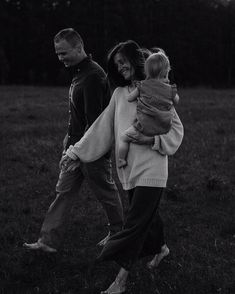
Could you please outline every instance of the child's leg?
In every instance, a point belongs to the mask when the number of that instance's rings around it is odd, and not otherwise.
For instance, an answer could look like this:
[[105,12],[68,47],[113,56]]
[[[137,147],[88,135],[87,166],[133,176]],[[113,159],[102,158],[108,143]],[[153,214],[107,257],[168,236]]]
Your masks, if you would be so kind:
[[120,139],[119,148],[118,168],[120,168],[126,166],[127,164],[126,158],[129,150],[129,144],[130,138],[125,134],[123,134]]
[[119,155],[118,162],[118,166],[119,168],[123,167],[127,165],[127,161],[126,160],[129,149],[129,144],[131,140],[128,134],[131,134],[136,133],[136,129],[132,126],[129,128],[128,128],[120,138],[119,147],[119,152],[118,157]]

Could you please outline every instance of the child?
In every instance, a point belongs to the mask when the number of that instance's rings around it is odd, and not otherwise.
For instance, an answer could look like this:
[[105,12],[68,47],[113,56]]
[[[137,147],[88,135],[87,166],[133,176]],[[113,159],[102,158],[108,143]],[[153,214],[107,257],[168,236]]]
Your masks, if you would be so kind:
[[176,85],[169,85],[168,75],[170,70],[170,65],[168,57],[167,57],[162,49],[159,52],[150,54],[150,55],[145,62],[145,69],[146,79],[138,83],[135,90],[134,90],[128,95],[127,100],[130,102],[137,100],[137,116],[132,126],[126,130],[124,134],[121,136],[121,140],[119,146],[119,154],[118,167],[120,168],[126,166],[127,164],[126,158],[129,150],[129,145],[131,138],[136,135],[136,133],[140,132],[147,136],[153,136],[163,134],[168,132],[171,126],[173,113],[172,111],[173,105],[177,104],[179,100],[179,97],[177,93]]

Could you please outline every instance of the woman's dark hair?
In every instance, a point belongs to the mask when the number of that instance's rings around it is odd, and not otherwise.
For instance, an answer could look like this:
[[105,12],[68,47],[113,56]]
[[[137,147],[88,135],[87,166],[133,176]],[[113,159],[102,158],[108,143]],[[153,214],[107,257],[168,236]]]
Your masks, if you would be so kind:
[[107,59],[107,68],[108,76],[110,83],[111,87],[125,86],[130,84],[132,82],[128,80],[125,80],[123,76],[119,73],[117,68],[114,62],[114,58],[117,53],[119,53],[126,57],[130,63],[134,68],[135,72],[135,79],[138,80],[142,80],[145,78],[144,69],[144,64],[145,58],[143,52],[142,52],[140,47],[136,42],[131,40],[126,40],[128,41],[122,42],[120,43],[115,46],[109,51]]

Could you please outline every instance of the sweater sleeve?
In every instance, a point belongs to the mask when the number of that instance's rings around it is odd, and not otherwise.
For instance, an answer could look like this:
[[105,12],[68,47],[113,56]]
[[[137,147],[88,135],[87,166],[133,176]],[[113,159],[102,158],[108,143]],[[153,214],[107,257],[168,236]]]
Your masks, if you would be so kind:
[[66,153],[69,157],[75,160],[79,158],[83,162],[91,162],[97,160],[105,154],[111,149],[114,138],[114,126],[115,104],[115,92],[114,92],[111,99],[109,104],[106,108],[95,121],[86,132],[82,138],[73,146],[71,145],[68,149]]
[[182,142],[184,134],[184,129],[179,117],[175,110],[174,109],[174,114],[172,122],[172,126],[169,132],[165,134],[159,135],[154,137],[154,144],[152,147],[153,150],[158,150],[161,154],[166,155],[173,155],[177,150],[180,146]]

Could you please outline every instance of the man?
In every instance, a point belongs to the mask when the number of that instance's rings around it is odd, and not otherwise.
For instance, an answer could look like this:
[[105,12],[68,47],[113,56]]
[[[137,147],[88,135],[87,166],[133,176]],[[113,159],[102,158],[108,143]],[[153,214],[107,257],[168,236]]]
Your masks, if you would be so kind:
[[[123,211],[121,201],[112,177],[110,152],[97,161],[90,163],[85,163],[70,171],[65,171],[61,169],[58,181],[56,187],[56,197],[54,201],[50,206],[43,222],[38,242],[29,244],[24,242],[24,247],[31,250],[42,250],[48,252],[56,252],[62,241],[66,226],[70,210],[84,180],[85,177],[103,207],[109,220],[110,231],[107,237],[98,244],[104,245],[110,234],[114,233],[122,229],[123,221]],[[73,28],[69,28],[60,31],[54,38],[55,51],[59,59],[70,71],[72,75],[72,81],[69,92],[69,116],[68,131],[64,141],[64,154],[68,147],[75,144],[83,135],[88,128],[106,107],[110,98],[110,93],[105,73],[103,69],[86,54],[83,41],[80,35]]]

